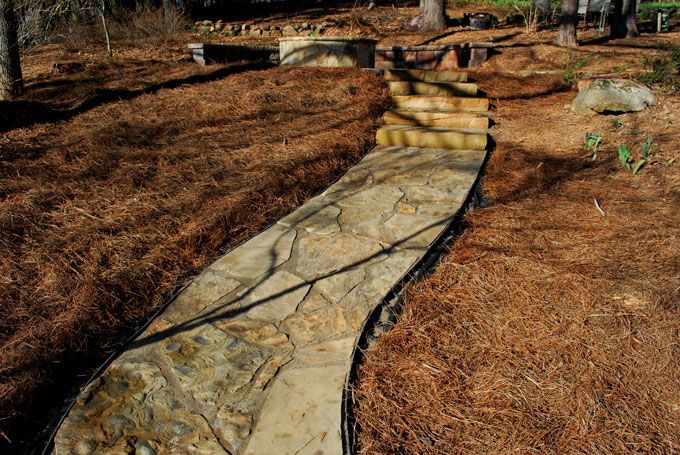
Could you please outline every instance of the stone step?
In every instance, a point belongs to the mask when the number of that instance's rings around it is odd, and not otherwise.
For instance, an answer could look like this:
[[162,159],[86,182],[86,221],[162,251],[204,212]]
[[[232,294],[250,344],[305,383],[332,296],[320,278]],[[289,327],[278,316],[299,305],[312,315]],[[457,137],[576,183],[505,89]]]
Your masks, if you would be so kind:
[[458,112],[422,111],[395,110],[385,112],[383,119],[388,124],[395,125],[429,126],[455,128],[480,128],[485,129],[489,127],[489,118],[473,113]]
[[398,125],[392,125],[378,129],[376,136],[377,144],[389,146],[400,146],[439,149],[460,150],[485,150],[487,143],[487,132],[485,129],[465,128],[448,128]]
[[477,96],[477,84],[458,82],[433,82],[411,81],[390,81],[388,84],[391,91],[392,95],[415,95],[438,96]]
[[488,99],[484,98],[448,97],[414,95],[393,96],[397,108],[422,111],[441,111],[472,112],[483,113],[488,111],[489,105]]
[[467,73],[461,72],[428,70],[406,69],[391,69],[389,70],[385,70],[383,75],[387,81],[414,81],[437,82],[467,82]]

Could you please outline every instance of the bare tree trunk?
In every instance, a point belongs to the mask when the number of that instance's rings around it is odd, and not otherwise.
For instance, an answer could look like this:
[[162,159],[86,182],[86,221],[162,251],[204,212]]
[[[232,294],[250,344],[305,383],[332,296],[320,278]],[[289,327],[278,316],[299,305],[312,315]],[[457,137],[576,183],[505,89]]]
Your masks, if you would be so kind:
[[610,38],[627,38],[639,36],[639,34],[636,23],[637,4],[637,0],[614,0],[614,14],[610,31]]
[[572,47],[577,46],[577,41],[576,36],[578,17],[578,8],[579,0],[563,0],[562,7],[561,20],[557,40],[557,45],[565,47]]
[[422,3],[421,13],[422,17],[422,24],[420,28],[421,31],[440,31],[446,29],[445,16],[445,0],[423,0]]
[[101,0],[100,9],[102,23],[106,41],[108,55],[112,58],[112,50],[106,17],[106,0]]
[[23,86],[20,63],[19,48],[17,36],[18,32],[18,27],[14,7],[13,0],[0,0],[0,100],[7,100],[21,93]]

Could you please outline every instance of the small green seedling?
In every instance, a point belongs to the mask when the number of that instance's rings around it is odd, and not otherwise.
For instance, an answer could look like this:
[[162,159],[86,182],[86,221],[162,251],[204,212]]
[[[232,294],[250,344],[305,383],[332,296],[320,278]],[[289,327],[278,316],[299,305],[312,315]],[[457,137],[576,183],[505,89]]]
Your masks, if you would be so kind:
[[653,141],[651,135],[648,135],[644,144],[642,144],[640,151],[640,159],[636,161],[632,164],[634,160],[627,145],[624,144],[619,147],[618,152],[619,159],[620,161],[626,169],[631,170],[634,176],[640,169],[650,162],[651,158],[651,148]]
[[611,120],[611,124],[614,128],[618,128],[622,126],[623,126],[623,122],[618,118],[615,118]]
[[632,169],[632,173],[635,175],[640,169],[650,161],[651,155],[652,138],[649,134],[646,141],[642,146],[640,153],[641,159],[636,162]]
[[624,166],[625,168],[630,170],[630,162],[631,158],[629,148],[624,144],[619,147],[618,152],[618,156],[620,161]]
[[599,132],[591,133],[593,132],[587,132],[586,137],[583,148],[584,152],[590,152],[591,156],[593,160],[597,159],[599,152],[603,151],[599,146],[599,145],[603,138],[603,133]]

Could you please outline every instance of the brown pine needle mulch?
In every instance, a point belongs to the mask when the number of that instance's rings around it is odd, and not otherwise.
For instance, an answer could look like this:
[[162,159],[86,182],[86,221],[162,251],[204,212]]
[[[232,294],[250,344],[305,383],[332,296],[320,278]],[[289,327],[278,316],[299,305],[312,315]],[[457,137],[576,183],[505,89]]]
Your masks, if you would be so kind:
[[[581,118],[566,109],[576,92],[561,92],[558,82],[548,77],[518,78],[487,74],[479,81],[496,105],[493,135],[498,144],[482,184],[491,204],[467,215],[468,231],[451,246],[433,275],[407,289],[401,320],[369,350],[358,375],[357,406],[361,454],[544,453],[677,453],[680,448],[680,150],[678,143],[680,99],[677,94],[659,94],[661,105],[644,112],[619,116],[623,126],[614,126],[611,117]],[[619,164],[616,151],[625,142],[637,152],[649,133],[653,138],[653,162],[634,176]],[[595,162],[582,151],[586,131],[603,131],[605,150]]]
[[378,118],[390,99],[381,79],[362,70],[297,69],[250,71],[215,81],[156,91],[127,100],[103,105],[68,120],[9,131],[0,144],[0,393],[0,446],[8,444],[1,435],[16,443],[41,429],[37,422],[50,406],[58,405],[78,370],[65,370],[86,360],[93,366],[124,334],[160,303],[161,295],[212,261],[219,253],[252,235],[330,183],[371,147]]

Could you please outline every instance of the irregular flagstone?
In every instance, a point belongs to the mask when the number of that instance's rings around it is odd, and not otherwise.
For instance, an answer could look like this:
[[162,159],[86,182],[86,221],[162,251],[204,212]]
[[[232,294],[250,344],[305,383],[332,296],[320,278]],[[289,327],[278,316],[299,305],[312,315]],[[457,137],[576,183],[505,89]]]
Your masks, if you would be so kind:
[[262,321],[275,322],[281,321],[294,312],[307,293],[310,287],[306,282],[291,273],[284,271],[277,271],[271,276],[259,283],[245,294],[244,301],[245,306],[250,307],[249,311],[245,314],[248,318]]
[[309,279],[326,277],[333,273],[366,264],[380,257],[383,250],[380,243],[343,233],[325,236],[317,235],[311,235],[298,240],[298,255],[296,271]]
[[329,365],[316,367],[289,369],[280,374],[270,392],[277,400],[267,400],[265,404],[254,432],[243,453],[247,455],[285,454],[314,455],[319,454],[342,454],[342,442],[341,427],[342,423],[341,406],[346,373],[348,369],[348,365]]
[[[83,389],[57,433],[54,443],[56,454],[121,453],[158,454],[337,454],[342,453],[342,402],[356,341],[368,317],[396,284],[407,275],[446,228],[466,200],[487,154],[484,150],[439,149],[398,146],[377,146],[327,190],[261,233],[218,259],[191,282],[107,370]],[[488,107],[488,101],[456,97],[401,96],[396,102],[410,108],[423,108],[407,114],[415,121],[450,118],[477,118],[457,111],[468,110],[483,113]],[[465,81],[464,75],[427,72],[387,73],[411,79]],[[398,87],[441,87],[445,84],[406,84]],[[447,87],[469,87],[464,84],[448,84]],[[453,112],[442,114],[439,110],[447,108]]]
[[318,234],[332,234],[340,230],[337,220],[338,216],[341,212],[340,208],[333,205],[333,199],[318,197],[310,200],[297,210],[279,221],[279,224],[290,227],[300,228],[304,229],[308,232]]
[[223,256],[210,266],[210,270],[224,270],[238,277],[254,279],[266,272],[272,270],[288,260],[290,256],[293,243],[296,237],[296,231],[288,227],[275,225],[251,239],[236,249]]
[[181,321],[189,318],[238,288],[242,283],[231,277],[223,270],[208,268],[200,275],[185,289],[177,297],[175,304],[168,308],[164,315],[166,319],[173,321]]

